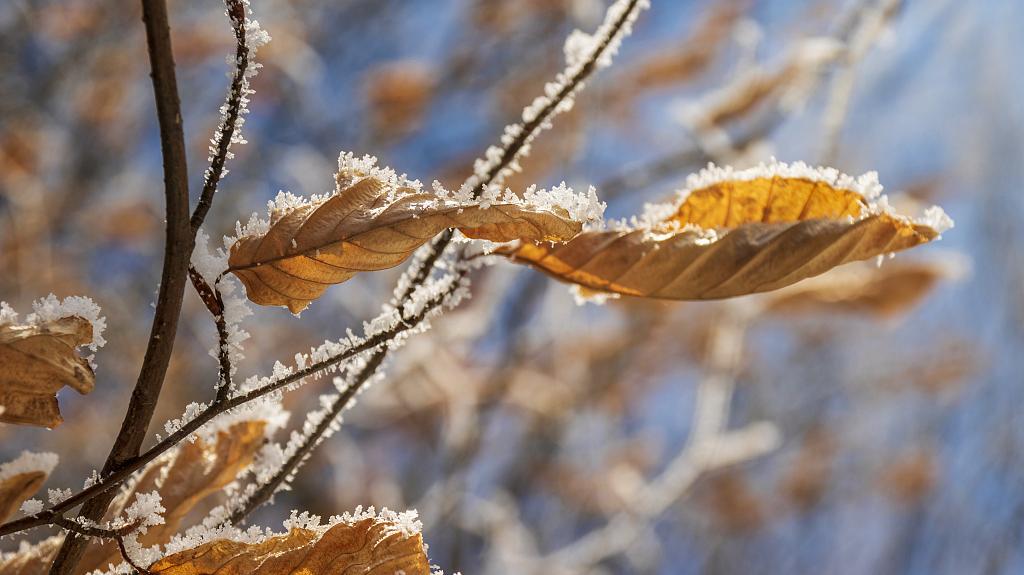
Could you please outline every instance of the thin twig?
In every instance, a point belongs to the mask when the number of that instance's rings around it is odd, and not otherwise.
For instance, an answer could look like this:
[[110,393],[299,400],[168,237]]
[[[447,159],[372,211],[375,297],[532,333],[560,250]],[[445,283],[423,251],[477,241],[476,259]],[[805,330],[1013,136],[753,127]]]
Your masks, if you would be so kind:
[[[375,352],[348,386],[343,390],[314,430],[306,437],[305,441],[271,478],[264,483],[235,510],[231,514],[229,521],[233,525],[241,522],[255,509],[270,499],[280,486],[292,476],[320,441],[326,432],[349,406],[352,400],[375,374],[386,358],[390,348],[383,345]],[[409,284],[395,298],[400,301],[408,298],[414,289],[413,284]],[[421,269],[431,269],[436,262],[437,257],[429,257],[420,262]],[[464,268],[457,273],[451,285],[458,286],[468,270]],[[447,294],[443,294],[436,299],[438,305],[445,300]],[[402,323],[409,323],[416,318],[402,318]]]
[[218,294],[199,273],[194,266],[190,265],[188,271],[191,282],[203,303],[214,317],[221,315],[223,312],[223,303]]
[[199,201],[192,215],[190,224],[194,236],[202,224],[211,206],[219,183],[223,175],[225,165],[241,111],[246,88],[246,74],[249,63],[249,48],[247,44],[245,24],[246,20],[245,7],[241,0],[226,0],[228,14],[236,40],[235,68],[224,108],[224,116],[215,137],[216,150],[212,157],[210,165],[205,174],[204,184]]
[[218,361],[219,365],[217,389],[214,404],[218,404],[227,400],[233,388],[232,376],[234,368],[231,361],[230,344],[226,318],[224,314],[223,298],[218,288],[216,292],[216,298],[221,312],[214,317],[218,335]]
[[[157,404],[172,352],[184,293],[188,264],[194,241],[189,222],[188,179],[183,129],[166,5],[165,0],[141,0],[160,134],[163,161],[167,225],[162,275],[153,323],[145,356],[123,423],[103,468],[104,475],[114,472],[139,453]],[[70,537],[65,540],[49,571],[55,575],[71,572],[84,550],[84,541],[79,537]],[[94,499],[82,509],[82,516],[93,521],[101,518],[114,494],[110,493]]]
[[53,523],[71,532],[88,537],[114,540],[118,546],[123,559],[140,574],[147,575],[151,574],[149,570],[137,564],[131,557],[126,547],[124,537],[137,528],[138,524],[130,524],[120,529],[107,529],[94,526],[87,526],[70,519],[61,516],[54,519]]

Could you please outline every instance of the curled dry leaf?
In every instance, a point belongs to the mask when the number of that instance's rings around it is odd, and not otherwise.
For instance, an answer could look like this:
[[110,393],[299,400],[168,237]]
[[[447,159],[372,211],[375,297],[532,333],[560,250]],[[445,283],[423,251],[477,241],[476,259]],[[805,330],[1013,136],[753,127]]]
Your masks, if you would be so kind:
[[346,281],[359,272],[379,270],[397,266],[428,240],[447,228],[457,228],[469,237],[501,242],[523,239],[534,241],[564,241],[576,235],[582,228],[582,222],[570,212],[573,200],[569,191],[537,192],[540,202],[520,200],[508,194],[500,200],[460,201],[441,193],[425,193],[417,183],[395,177],[392,172],[373,167],[373,160],[356,161],[342,155],[335,193],[306,202],[283,194],[271,209],[270,222],[245,229],[231,248],[228,269],[244,283],[249,300],[261,305],[285,305],[295,314],[322,295],[328,286]]
[[711,167],[692,177],[675,203],[650,206],[643,217],[610,230],[585,232],[561,246],[520,242],[500,248],[496,253],[539,268],[555,277],[594,290],[643,297],[682,300],[719,299],[778,289],[843,264],[903,250],[931,241],[953,223],[937,206],[926,211],[924,218],[914,219],[892,213],[873,173],[855,179],[830,169],[812,169],[801,163],[790,165],[774,163],[742,171]]
[[[165,512],[163,524],[148,527],[146,533],[138,537],[138,541],[144,548],[167,543],[177,531],[183,519],[196,504],[232,483],[243,469],[250,465],[254,457],[265,441],[266,421],[241,421],[217,432],[215,445],[200,438],[192,442],[184,442],[176,449],[146,466],[137,480],[116,499],[107,515],[107,520],[117,517],[134,501],[136,495],[159,491]],[[121,562],[121,556],[115,542],[92,540],[75,572],[83,574],[106,568],[108,564]]]
[[93,326],[88,320],[74,316],[27,325],[0,324],[0,406],[4,407],[0,415],[0,422],[55,427],[63,421],[55,393],[67,385],[82,394],[91,393],[95,383],[95,376],[88,362],[77,354],[76,347],[88,344],[93,341]]
[[340,573],[366,575],[393,575],[400,572],[409,575],[429,575],[429,567],[421,535],[417,533],[408,533],[394,523],[373,518],[366,518],[350,523],[342,521],[330,527],[313,529],[293,528],[287,534],[269,538],[259,543],[250,543],[227,540],[218,540],[163,558],[148,568],[155,575],[277,575],[281,573],[301,573],[305,575],[324,575]]

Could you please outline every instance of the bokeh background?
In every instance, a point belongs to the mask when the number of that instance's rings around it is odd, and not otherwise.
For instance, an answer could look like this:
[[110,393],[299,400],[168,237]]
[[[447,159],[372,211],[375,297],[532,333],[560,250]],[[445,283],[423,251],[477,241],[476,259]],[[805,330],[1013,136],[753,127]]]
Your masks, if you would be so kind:
[[[743,166],[770,158],[827,163],[855,175],[871,169],[902,205],[939,203],[957,222],[939,243],[843,272],[833,283],[726,302],[674,303],[628,300],[578,307],[565,286],[529,270],[501,264],[476,276],[473,299],[409,344],[304,469],[291,490],[257,513],[252,522],[276,527],[292,507],[328,515],[365,505],[420,509],[433,563],[465,573],[950,573],[1024,573],[1024,256],[1024,67],[1024,4],[1009,0],[653,0],[616,61],[540,141],[511,185],[594,184],[615,218],[638,212],[644,202],[665,199],[708,160]],[[0,297],[22,311],[45,293],[90,295],[102,305],[110,325],[93,394],[61,393],[65,424],[52,431],[0,426],[0,456],[8,459],[27,447],[63,455],[49,487],[76,487],[106,456],[140,364],[159,277],[163,218],[160,154],[140,15],[134,2],[11,0],[0,5]],[[253,0],[255,15],[271,35],[240,147],[205,227],[219,238],[282,189],[305,195],[329,190],[338,152],[370,153],[409,176],[458,185],[476,157],[563,64],[562,41],[572,28],[594,29],[603,14],[603,0]],[[199,190],[206,149],[227,86],[225,57],[232,49],[230,28],[218,2],[172,2],[170,7],[193,190]],[[242,374],[258,373],[374,315],[400,270],[368,274],[332,289],[298,319],[279,309],[256,309]],[[198,299],[189,293],[154,434],[190,402],[209,398],[215,378],[214,329]],[[319,392],[314,383],[286,400],[296,426]]]

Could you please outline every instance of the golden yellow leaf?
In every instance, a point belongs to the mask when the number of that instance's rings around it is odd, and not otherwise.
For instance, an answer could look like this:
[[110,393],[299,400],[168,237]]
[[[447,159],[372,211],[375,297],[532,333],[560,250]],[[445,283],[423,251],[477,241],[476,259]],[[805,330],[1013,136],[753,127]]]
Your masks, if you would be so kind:
[[838,265],[907,249],[933,240],[952,223],[939,208],[931,208],[923,219],[916,220],[891,213],[884,198],[875,198],[881,190],[871,173],[856,180],[829,169],[812,169],[800,163],[792,165],[775,163],[739,172],[711,167],[692,178],[676,203],[650,207],[643,220],[614,230],[585,232],[565,244],[553,245],[519,242],[499,249],[496,253],[536,267],[557,278],[594,290],[635,296],[679,300],[718,299],[777,289],[822,273]]
[[248,543],[226,540],[218,540],[161,559],[148,568],[155,575],[277,575],[284,573],[293,573],[305,575],[331,575],[341,573],[356,575],[393,575],[401,571],[408,575],[429,575],[429,566],[420,533],[405,533],[395,523],[369,518],[365,518],[352,523],[340,522],[328,528],[309,529],[294,528],[287,534],[270,538],[260,543]]
[[31,325],[0,324],[0,407],[4,407],[0,415],[0,422],[55,427],[63,421],[55,393],[66,385],[83,394],[91,393],[95,382],[95,376],[88,362],[77,354],[75,348],[90,343],[93,339],[91,323],[83,318],[73,316]]
[[455,201],[421,191],[412,184],[369,166],[357,170],[344,164],[345,156],[337,178],[337,193],[305,203],[285,195],[271,213],[270,222],[253,233],[244,233],[231,248],[228,269],[244,283],[249,300],[262,305],[285,305],[293,312],[299,312],[324,292],[328,286],[346,281],[357,273],[391,268],[401,263],[426,241],[447,228],[457,228],[469,237],[501,242],[523,239],[535,241],[564,241],[576,235],[583,224],[555,201],[541,207],[509,198],[483,205]]
[[25,451],[21,456],[14,460],[0,465],[0,523],[5,521],[28,499],[40,488],[51,471],[56,464],[57,458],[55,454],[36,454]]
[[[146,466],[138,480],[115,500],[107,514],[107,520],[117,516],[134,501],[136,495],[159,491],[164,509],[164,524],[149,527],[146,533],[138,537],[139,543],[146,547],[166,543],[177,531],[186,515],[197,503],[233,482],[241,470],[248,466],[265,441],[266,421],[241,421],[217,432],[216,443],[212,445],[200,438],[193,442],[184,442],[175,450]],[[92,540],[75,573],[83,574],[122,562],[119,550],[114,542]]]

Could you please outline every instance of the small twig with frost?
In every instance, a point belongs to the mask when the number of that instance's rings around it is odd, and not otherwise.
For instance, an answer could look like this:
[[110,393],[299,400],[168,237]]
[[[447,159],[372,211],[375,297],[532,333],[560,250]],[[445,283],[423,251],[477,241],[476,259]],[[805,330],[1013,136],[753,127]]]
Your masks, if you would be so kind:
[[[368,383],[375,377],[393,343],[378,349],[346,384],[328,406],[321,412],[316,412],[315,419],[311,416],[306,423],[314,422],[312,428],[294,445],[289,445],[289,458],[269,478],[254,486],[250,486],[250,490],[231,512],[228,521],[232,524],[238,524],[255,509],[267,501],[284,485],[289,482],[314,449],[328,434],[336,429],[340,417],[352,404],[355,398],[366,388]],[[440,290],[441,296],[434,296],[439,303],[448,299],[448,293],[467,288],[463,280],[470,270],[470,266],[460,266],[449,279],[452,287]],[[412,289],[407,286],[397,294],[396,300],[401,301],[413,294],[404,290]],[[406,317],[404,309],[401,314],[400,323],[410,323],[416,320],[415,316]],[[433,306],[434,299],[430,299],[424,306]],[[455,306],[458,300],[447,303]]]
[[[245,143],[240,134],[250,96],[253,92],[249,86],[250,79],[258,72],[260,65],[250,61],[250,53],[270,39],[260,28],[258,22],[248,20],[246,10],[249,0],[226,0],[226,13],[229,18],[236,41],[236,48],[231,82],[226,100],[221,109],[221,121],[211,141],[209,161],[209,165],[204,175],[204,184],[199,201],[192,215],[190,223],[194,235],[202,224],[210,208],[220,180],[226,174],[225,165],[227,160],[233,156],[229,149],[233,143]],[[254,41],[251,46],[249,35]]]
[[[539,134],[551,127],[554,116],[571,109],[575,95],[585,87],[585,82],[594,72],[609,65],[623,39],[631,32],[631,28],[641,11],[649,7],[649,0],[616,0],[609,8],[604,22],[592,37],[576,30],[565,43],[569,67],[545,87],[545,93],[524,109],[522,116],[523,122],[507,125],[501,139],[501,145],[489,147],[483,158],[476,160],[473,174],[462,185],[461,190],[470,190],[475,198],[479,196],[490,186],[500,186],[507,176],[521,169],[517,161],[529,153],[531,144]],[[426,261],[403,280],[415,286],[425,281],[440,255],[452,241],[454,234],[450,229],[431,242]]]
[[135,563],[128,550],[125,541],[125,537],[138,528],[138,521],[118,529],[109,529],[96,526],[85,525],[77,521],[63,517],[54,518],[54,524],[70,532],[87,537],[112,540],[116,542],[122,557],[135,571],[144,575],[152,573],[147,569]]

